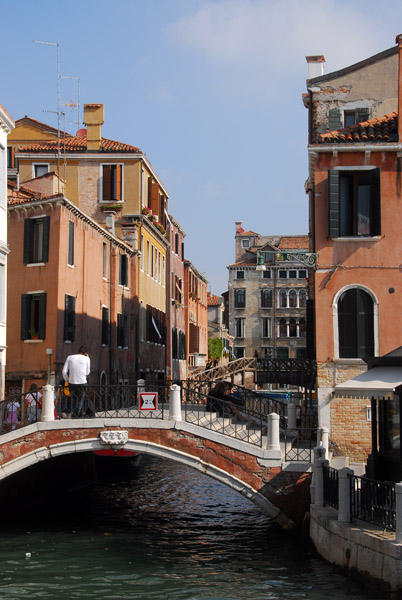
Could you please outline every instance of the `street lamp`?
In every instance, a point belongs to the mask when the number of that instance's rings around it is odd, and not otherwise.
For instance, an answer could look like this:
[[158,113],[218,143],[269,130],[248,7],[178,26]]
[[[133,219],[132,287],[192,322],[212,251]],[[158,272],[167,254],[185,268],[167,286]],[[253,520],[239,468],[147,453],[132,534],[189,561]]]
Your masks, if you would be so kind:
[[266,267],[264,263],[264,257],[263,253],[259,250],[257,250],[257,263],[256,270],[259,271],[266,271]]

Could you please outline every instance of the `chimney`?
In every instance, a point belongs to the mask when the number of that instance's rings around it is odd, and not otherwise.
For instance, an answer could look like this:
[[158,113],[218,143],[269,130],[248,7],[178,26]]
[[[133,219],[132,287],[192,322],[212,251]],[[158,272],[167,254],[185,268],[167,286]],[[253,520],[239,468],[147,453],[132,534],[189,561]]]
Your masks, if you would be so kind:
[[115,213],[111,211],[106,213],[106,229],[113,235],[115,235]]
[[92,150],[99,151],[101,147],[101,128],[104,121],[104,104],[84,104],[84,122],[87,127],[87,150]]
[[398,45],[398,140],[401,144],[402,140],[402,34],[396,35],[396,42]]
[[325,59],[324,55],[316,55],[314,56],[307,56],[305,57],[308,64],[308,80],[318,77],[322,76],[324,73],[324,67]]
[[244,229],[242,227],[242,222],[235,222],[236,234],[243,233],[244,231]]

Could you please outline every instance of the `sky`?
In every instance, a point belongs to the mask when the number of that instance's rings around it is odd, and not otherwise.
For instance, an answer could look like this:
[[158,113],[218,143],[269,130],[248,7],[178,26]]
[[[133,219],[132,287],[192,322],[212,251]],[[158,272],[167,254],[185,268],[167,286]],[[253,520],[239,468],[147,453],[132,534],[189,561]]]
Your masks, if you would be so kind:
[[234,262],[235,221],[243,221],[243,228],[264,235],[308,234],[308,206],[304,186],[307,175],[307,112],[300,97],[306,91],[307,55],[324,54],[326,61],[323,72],[330,73],[395,45],[395,36],[402,32],[402,0],[95,0],[0,0],[0,12],[2,16],[0,102],[15,120],[27,115],[57,128],[57,46],[37,43],[33,40],[59,43],[60,103],[65,114],[60,123],[73,135],[79,127],[77,110],[68,105],[83,103],[103,103],[106,110],[102,136],[139,147],[146,155],[169,193],[169,211],[186,231],[185,256],[208,279],[210,292],[219,295],[227,289],[228,265]]

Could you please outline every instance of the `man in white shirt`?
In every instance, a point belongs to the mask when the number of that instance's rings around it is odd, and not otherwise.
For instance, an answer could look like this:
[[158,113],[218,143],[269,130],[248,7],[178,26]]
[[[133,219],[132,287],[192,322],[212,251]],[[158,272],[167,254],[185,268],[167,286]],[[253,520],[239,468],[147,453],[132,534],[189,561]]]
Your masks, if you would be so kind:
[[87,378],[90,372],[90,361],[86,346],[81,346],[78,351],[78,354],[68,356],[63,367],[62,373],[63,377],[68,383],[71,396],[71,416],[76,418],[81,416],[82,405],[86,390],[87,382]]

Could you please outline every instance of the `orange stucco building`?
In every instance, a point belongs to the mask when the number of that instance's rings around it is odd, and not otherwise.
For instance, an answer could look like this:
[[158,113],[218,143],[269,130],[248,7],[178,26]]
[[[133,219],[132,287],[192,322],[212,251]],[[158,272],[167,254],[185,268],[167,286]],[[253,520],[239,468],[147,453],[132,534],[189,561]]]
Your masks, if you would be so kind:
[[45,383],[49,374],[52,382],[58,382],[63,364],[68,355],[76,352],[82,343],[88,346],[91,362],[91,383],[109,382],[109,373],[113,372],[117,381],[132,380],[135,374],[137,305],[137,288],[138,252],[94,221],[63,195],[46,196],[9,183],[8,205],[10,242],[9,267],[11,277],[8,292],[9,347],[7,375],[7,385],[27,391],[30,382]]
[[[397,82],[389,86],[391,97],[383,98],[385,87],[378,86],[377,92],[382,104],[394,108],[394,112],[384,116],[372,118],[332,131],[319,130],[314,124],[314,117],[324,114],[323,106],[317,107],[320,102],[317,85],[327,86],[325,97],[330,98],[331,81],[336,81],[343,94],[343,102],[347,103],[347,85],[353,75],[353,101],[348,108],[364,106],[370,118],[371,103],[376,106],[380,103],[358,95],[359,78],[363,95],[368,68],[381,70],[381,64],[392,59],[391,74],[396,72],[394,59],[397,53],[393,50],[348,68],[336,76],[307,81],[311,91],[308,106],[311,113],[310,124],[314,129],[310,131],[308,192],[310,197],[310,225],[311,251],[318,253],[317,268],[310,284],[310,292],[315,304],[317,383],[320,425],[329,427],[332,452],[364,462],[371,450],[370,396],[363,394],[358,397],[343,394],[338,386],[367,370],[366,358],[383,356],[402,346],[402,335],[399,323],[402,306],[402,248],[400,232],[402,126],[401,122],[402,80],[400,74]],[[335,110],[349,117],[341,103]],[[398,101],[392,96],[394,88],[398,90]],[[399,37],[399,62],[401,66],[401,41]],[[331,121],[321,118],[320,124]]]

